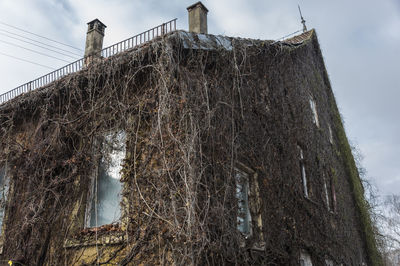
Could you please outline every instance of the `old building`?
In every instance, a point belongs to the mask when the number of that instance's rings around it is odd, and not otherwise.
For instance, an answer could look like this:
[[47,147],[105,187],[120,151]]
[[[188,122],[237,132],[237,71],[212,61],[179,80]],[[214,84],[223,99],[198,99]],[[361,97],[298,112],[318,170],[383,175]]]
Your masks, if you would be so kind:
[[[1,260],[23,265],[79,265],[110,264],[131,265],[176,264],[341,265],[379,265],[380,261],[361,184],[330,85],[315,31],[311,30],[284,41],[266,41],[207,35],[207,9],[199,2],[188,8],[191,32],[175,30],[166,24],[101,51],[105,26],[98,19],[89,23],[86,57],[59,72],[50,73],[44,86],[42,79],[24,85],[10,93],[18,96],[0,104],[2,208],[0,214],[2,251]],[[2,100],[10,98],[10,94],[0,96]]]

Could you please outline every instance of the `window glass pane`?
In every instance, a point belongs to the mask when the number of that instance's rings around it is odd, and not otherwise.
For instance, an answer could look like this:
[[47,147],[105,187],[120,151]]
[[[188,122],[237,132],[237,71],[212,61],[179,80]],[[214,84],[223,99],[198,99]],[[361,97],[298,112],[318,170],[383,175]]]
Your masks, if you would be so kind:
[[121,132],[115,135],[106,137],[106,142],[103,146],[103,151],[106,155],[101,160],[99,164],[98,176],[94,181],[94,186],[90,216],[90,227],[100,226],[106,224],[110,224],[119,220],[121,215],[120,207],[122,186],[120,179],[120,172],[122,168],[123,159],[125,158],[126,140],[126,136],[124,132]]
[[319,127],[319,123],[317,111],[316,104],[313,98],[311,98],[311,96],[309,101],[310,105],[313,115],[313,122],[317,125],[315,126]]
[[299,163],[301,164],[301,171],[303,186],[304,193],[305,197],[309,198],[308,192],[307,179],[306,174],[305,167],[303,162]]
[[248,174],[235,168],[236,190],[236,196],[238,204],[237,227],[239,231],[248,236],[251,232],[251,228],[250,225],[251,221],[251,217],[249,208],[249,204],[248,195],[249,191]]
[[301,175],[303,187],[304,194],[307,198],[309,197],[308,190],[307,179],[305,166],[304,161],[304,156],[303,151],[300,146],[298,146],[299,154]]
[[333,143],[333,135],[332,130],[330,125],[328,125],[329,136],[329,140],[332,145]]
[[307,252],[303,251],[300,254],[300,260],[299,258],[300,265],[308,266],[312,266],[312,261],[310,256]]
[[324,185],[324,190],[325,198],[328,211],[329,209],[330,211],[330,201],[329,196],[328,189],[325,177],[323,177]]
[[2,167],[0,170],[0,229],[1,227],[4,219],[5,211],[5,207],[7,200],[9,184],[8,182],[8,178],[6,178],[6,174],[5,167]]
[[334,264],[332,260],[326,259],[325,261],[325,265],[328,266],[334,266]]

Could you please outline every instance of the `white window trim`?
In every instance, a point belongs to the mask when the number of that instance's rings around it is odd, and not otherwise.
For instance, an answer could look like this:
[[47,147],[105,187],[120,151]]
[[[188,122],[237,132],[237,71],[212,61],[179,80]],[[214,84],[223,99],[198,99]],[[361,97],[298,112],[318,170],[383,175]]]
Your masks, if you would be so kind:
[[332,145],[333,143],[333,134],[332,129],[329,123],[328,125],[328,129],[329,137],[329,141]]
[[328,189],[326,179],[324,174],[323,176],[324,188],[324,192],[325,196],[326,204],[328,211],[331,211],[330,201]]
[[320,124],[319,125],[319,120],[318,115],[316,103],[313,97],[311,96],[310,95],[309,102],[310,106],[313,116],[313,121],[315,125],[319,128]]
[[312,262],[311,256],[304,250],[302,250],[301,252],[300,250],[299,262],[300,266],[311,266],[313,265]]
[[308,188],[307,181],[307,177],[305,167],[304,156],[302,148],[299,145],[298,147],[300,160],[301,175],[303,187],[304,196],[307,198],[309,198]]

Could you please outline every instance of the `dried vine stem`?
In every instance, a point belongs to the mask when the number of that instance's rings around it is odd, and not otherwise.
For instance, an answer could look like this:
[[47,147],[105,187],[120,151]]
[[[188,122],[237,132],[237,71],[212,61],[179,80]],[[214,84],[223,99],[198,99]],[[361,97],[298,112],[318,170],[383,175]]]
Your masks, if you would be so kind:
[[[338,216],[335,237],[328,241],[325,236],[333,232],[327,226],[331,215],[322,204],[313,207],[305,206],[299,184],[296,146],[299,141],[306,147],[313,147],[309,137],[311,128],[304,85],[295,86],[308,79],[318,91],[313,92],[322,100],[333,96],[319,88],[326,87],[320,79],[322,64],[318,61],[314,45],[308,44],[297,48],[274,45],[260,41],[234,40],[232,51],[216,46],[214,50],[184,49],[178,35],[172,35],[166,39],[154,42],[135,50],[109,58],[78,73],[66,77],[40,90],[18,97],[0,108],[1,133],[0,138],[2,164],[9,163],[8,172],[12,185],[5,232],[7,244],[4,248],[3,258],[11,258],[22,263],[58,265],[83,262],[83,248],[63,248],[65,241],[71,238],[79,238],[82,227],[80,215],[84,207],[91,174],[95,168],[95,158],[108,155],[94,149],[96,140],[104,140],[104,133],[122,130],[127,131],[127,155],[122,173],[124,186],[123,219],[128,221],[126,243],[110,252],[105,249],[98,254],[112,254],[113,260],[125,265],[131,263],[192,265],[203,264],[290,264],[297,251],[295,247],[307,246],[315,250],[315,256],[324,257],[327,253],[347,261],[353,251],[363,250],[352,242],[360,237],[356,231],[348,232],[345,227],[354,223],[354,207],[346,205]],[[257,172],[262,198],[264,228],[254,227],[253,237],[246,241],[238,232],[236,226],[237,204],[232,173],[238,160]],[[320,151],[320,163],[334,160],[334,152],[327,148]],[[105,256],[86,259],[86,265],[107,263],[111,258]],[[243,247],[243,240],[248,248],[265,241],[265,252],[255,252]],[[309,175],[317,175],[322,168],[312,161],[308,169],[317,169]],[[316,179],[310,182],[316,188],[323,185],[321,180]],[[314,232],[301,228],[301,222],[308,223]],[[316,201],[324,199],[318,191],[313,191]],[[343,184],[343,196],[350,195],[349,189]],[[327,120],[332,120],[328,111],[320,115]],[[321,100],[321,105],[331,108],[329,102]],[[259,238],[261,229],[266,239]],[[338,162],[334,167],[342,171]]]

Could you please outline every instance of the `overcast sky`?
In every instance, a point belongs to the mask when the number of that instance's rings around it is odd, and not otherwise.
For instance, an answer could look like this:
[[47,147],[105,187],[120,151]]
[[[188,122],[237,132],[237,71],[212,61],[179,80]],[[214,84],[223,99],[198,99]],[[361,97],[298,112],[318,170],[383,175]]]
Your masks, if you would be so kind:
[[[311,0],[307,1],[237,0],[204,0],[203,2],[208,9],[208,30],[210,34],[216,34],[274,40],[301,29],[297,6],[299,2],[308,27],[316,29],[334,92],[340,109],[345,121],[345,126],[349,139],[358,146],[364,156],[363,164],[367,170],[367,175],[378,188],[381,195],[400,193],[400,125],[399,121],[400,77],[400,0],[373,0],[331,1]],[[86,23],[95,18],[99,19],[107,25],[104,47],[137,34],[171,19],[178,18],[178,29],[188,29],[186,7],[197,1],[177,0],[162,1],[150,0],[145,1],[131,0],[0,0],[0,94],[47,73],[53,68],[61,67],[74,59],[42,49],[9,37],[20,38],[17,34],[53,45],[58,45],[25,33],[5,25],[5,23],[66,43],[83,50],[87,28]],[[78,59],[84,52],[67,47],[58,46],[70,52],[63,52]],[[18,45],[59,58],[49,58],[15,46]],[[12,56],[38,63],[44,66],[38,66],[12,58],[7,56]]]

